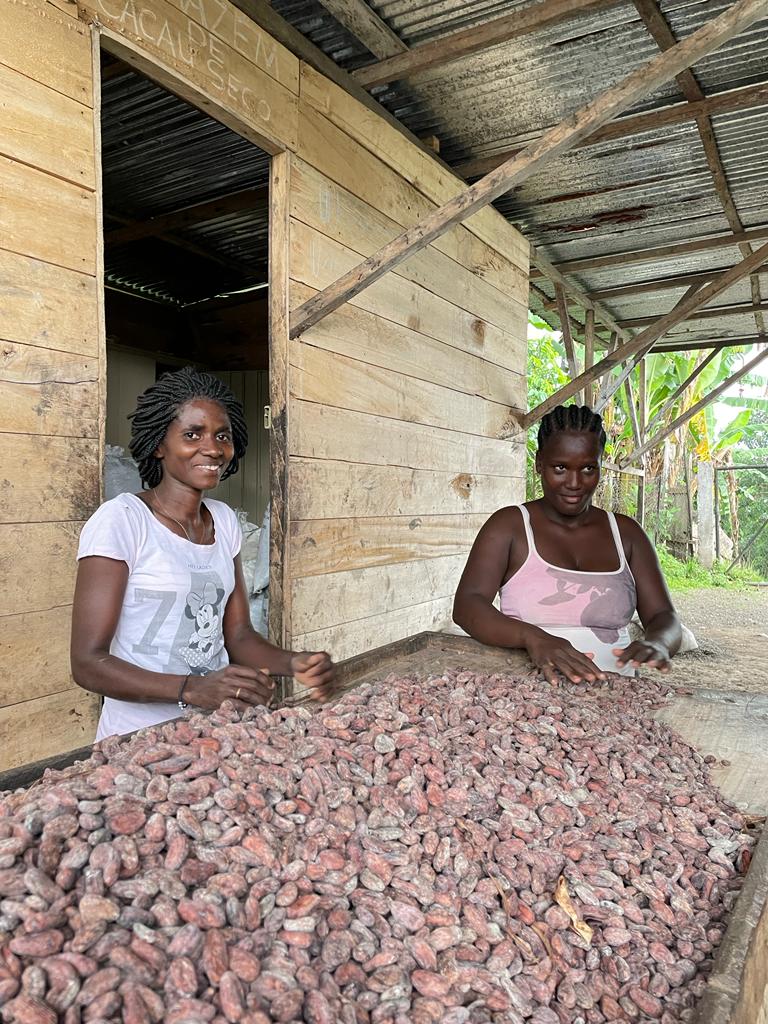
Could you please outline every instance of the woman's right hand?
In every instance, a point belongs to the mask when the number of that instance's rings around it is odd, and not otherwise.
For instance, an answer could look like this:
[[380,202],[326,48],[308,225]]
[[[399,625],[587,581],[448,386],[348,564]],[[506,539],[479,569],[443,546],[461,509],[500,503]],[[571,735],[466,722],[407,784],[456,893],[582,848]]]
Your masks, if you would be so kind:
[[215,710],[226,700],[232,700],[244,710],[250,705],[269,705],[274,689],[274,681],[267,671],[258,671],[251,668],[234,664],[229,664],[223,668],[204,676],[191,676],[184,692],[184,698],[189,703],[204,709]]
[[591,652],[585,653],[578,652],[568,640],[539,631],[541,635],[535,635],[528,640],[526,648],[530,658],[550,683],[557,685],[560,676],[564,676],[575,683],[585,680],[590,682],[605,679],[605,675],[594,663]]

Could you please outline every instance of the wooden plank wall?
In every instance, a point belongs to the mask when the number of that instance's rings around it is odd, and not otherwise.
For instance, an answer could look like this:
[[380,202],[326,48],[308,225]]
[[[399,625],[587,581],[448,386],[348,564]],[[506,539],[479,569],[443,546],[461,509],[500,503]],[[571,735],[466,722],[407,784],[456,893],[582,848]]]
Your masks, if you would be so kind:
[[91,42],[89,28],[51,4],[2,0],[0,7],[0,259],[0,430],[5,434],[0,511],[0,770],[78,746],[93,739],[98,700],[75,686],[69,674],[69,626],[77,540],[81,523],[98,507],[100,490],[101,372],[104,364],[98,322],[96,181]]
[[338,659],[449,621],[452,594],[473,536],[490,511],[523,495],[522,447],[500,439],[510,427],[510,409],[524,407],[528,244],[492,208],[482,210],[293,343],[287,340],[288,310],[465,186],[451,172],[382,119],[307,67],[226,0],[50,0],[0,0],[0,313],[3,372],[0,381],[0,429],[13,436],[14,457],[4,475],[0,535],[0,568],[3,597],[0,660],[0,769],[80,745],[94,734],[95,702],[71,685],[66,648],[78,529],[99,501],[105,374],[100,308],[93,71],[89,21],[112,52],[272,153],[270,344],[272,547],[270,628],[275,639],[294,646],[329,647]]
[[[423,630],[447,627],[456,585],[474,535],[492,510],[524,497],[523,454],[520,445],[500,439],[510,426],[510,409],[524,407],[528,272],[527,244],[490,209],[442,238],[289,345],[288,396],[288,581],[283,613],[294,648],[328,648],[339,660]],[[290,169],[290,304],[293,309],[459,189],[457,180],[380,119],[307,66],[301,66],[298,147]]]

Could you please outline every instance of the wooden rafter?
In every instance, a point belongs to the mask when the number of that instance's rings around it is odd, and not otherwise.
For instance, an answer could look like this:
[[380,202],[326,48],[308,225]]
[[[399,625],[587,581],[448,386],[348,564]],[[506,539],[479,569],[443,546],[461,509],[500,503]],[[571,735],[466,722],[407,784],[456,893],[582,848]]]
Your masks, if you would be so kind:
[[[695,119],[716,192],[731,230],[735,232],[743,231],[744,227],[733,200],[709,113],[699,112]],[[656,0],[633,0],[634,4],[649,31],[663,52],[676,45],[677,40],[660,9]],[[687,101],[697,103],[704,100],[705,96],[691,68],[683,71],[676,79]],[[762,301],[759,279],[755,274],[749,278],[753,304],[759,307]],[[762,312],[755,312],[755,320],[758,333],[765,333],[765,319]],[[739,246],[742,257],[747,257],[753,248],[745,243]]]
[[766,0],[738,0],[733,6],[678,44],[631,73],[619,83],[583,107],[529,146],[523,152],[453,198],[418,223],[398,236],[373,255],[295,310],[291,318],[291,338],[296,337],[408,258],[444,234],[448,230],[534,174],[539,169],[625,109],[746,28],[766,13]]
[[664,344],[654,345],[653,354],[692,351],[711,348],[720,349],[746,346],[764,342],[766,338],[760,334],[746,337],[712,338],[682,341],[672,341]]
[[[594,310],[587,310],[585,316],[584,339],[584,368],[586,372],[594,365],[595,333]],[[582,399],[582,403],[587,406],[591,407],[593,403],[593,386],[590,384],[585,387]]]
[[[590,293],[594,299],[613,298],[622,296],[653,293],[691,285],[697,283],[703,284],[728,268],[722,267],[699,273],[689,273],[624,285],[613,286],[608,288],[595,290]],[[768,265],[764,265],[755,272],[762,275],[768,274]]]
[[565,347],[569,371],[571,377],[577,376],[578,368],[576,357],[566,296],[562,286],[558,284],[555,288],[559,316],[564,347]]
[[407,53],[387,59],[360,69],[352,74],[355,80],[366,88],[394,81],[411,78],[415,74],[460,58],[489,47],[552,25],[583,13],[614,5],[618,0],[547,0],[518,10],[513,13],[440,38],[411,49]]
[[[693,122],[702,115],[709,116],[768,104],[768,82],[725,91],[693,102],[678,103],[645,113],[623,117],[604,126],[581,143],[578,148],[591,146],[602,142],[625,138],[654,129]],[[459,165],[454,169],[464,177],[470,178],[485,174],[519,151],[519,147],[488,156],[476,158]]]
[[[607,355],[588,372],[583,373],[550,396],[520,419],[521,428],[526,429],[557,405],[572,397],[589,383],[600,378],[617,366],[625,364],[639,354],[648,352],[656,341],[665,335],[671,328],[741,279],[749,275],[753,269],[768,258],[768,242],[754,253],[695,293],[682,298],[670,312],[664,315],[634,338]],[[618,386],[624,381],[620,376]]]
[[[186,238],[169,231],[164,231],[153,236],[168,244],[197,256],[202,259],[219,265],[229,270],[236,271],[241,277],[247,269],[243,267],[243,262],[219,254],[198,245]],[[132,228],[136,223],[116,214],[110,213],[105,215],[106,219],[120,223],[125,228]]]
[[652,431],[656,426],[664,420],[668,412],[673,408],[675,403],[678,399],[709,364],[715,357],[718,353],[718,349],[713,349],[706,357],[697,364],[688,376],[678,387],[654,416],[648,424],[647,431]]
[[646,453],[656,446],[670,434],[682,426],[714,401],[724,392],[768,357],[768,349],[763,348],[760,352],[698,402],[692,406],[633,452],[620,463],[621,469],[638,460]]
[[[692,314],[686,320],[695,320],[718,319],[725,317],[740,315],[746,315],[758,312],[768,312],[768,302],[762,302],[758,304],[752,303],[743,303],[717,307],[706,308]],[[656,316],[646,316],[625,320],[618,321],[625,329],[640,328],[655,322]],[[710,281],[715,275],[709,275]]]
[[234,213],[249,211],[266,211],[268,202],[268,186],[261,188],[246,190],[213,200],[193,205],[143,221],[127,223],[121,227],[106,232],[104,237],[105,243],[112,245],[124,244],[150,237],[159,237],[171,232],[195,226]]
[[[672,243],[668,245],[561,262],[552,265],[562,274],[577,274],[587,270],[622,266],[668,259],[683,255],[738,245],[744,242],[759,241],[768,238],[768,225],[763,225],[737,233],[719,234],[686,242]],[[543,276],[541,272],[531,270],[531,278]]]
[[391,57],[397,54],[408,52],[408,48],[392,29],[384,22],[365,0],[319,0],[334,18],[367,48],[375,56],[380,59]]

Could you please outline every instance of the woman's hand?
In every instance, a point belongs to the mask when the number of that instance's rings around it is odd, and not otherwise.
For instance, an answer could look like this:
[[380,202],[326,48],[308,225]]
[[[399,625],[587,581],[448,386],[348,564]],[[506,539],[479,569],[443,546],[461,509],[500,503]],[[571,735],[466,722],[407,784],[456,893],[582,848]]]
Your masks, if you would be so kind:
[[656,669],[664,673],[668,673],[671,667],[670,662],[671,657],[669,649],[663,642],[656,640],[643,639],[632,642],[627,648],[613,648],[613,653],[617,658],[618,664],[622,667],[629,664],[636,668],[643,667]]
[[526,649],[531,659],[550,683],[557,684],[560,676],[564,676],[574,682],[604,680],[606,675],[594,665],[592,652],[582,653],[576,650],[571,643],[563,638],[547,634],[542,631],[542,635],[533,637],[526,643]]
[[204,676],[190,676],[183,697],[187,702],[201,708],[213,710],[219,707],[224,700],[232,700],[243,710],[252,705],[269,705],[274,689],[274,681],[267,671],[259,671],[240,665],[230,664],[221,669]]
[[331,685],[336,675],[336,668],[327,652],[301,652],[291,656],[291,674],[302,686],[312,690],[310,696],[316,700],[326,699],[332,689]]

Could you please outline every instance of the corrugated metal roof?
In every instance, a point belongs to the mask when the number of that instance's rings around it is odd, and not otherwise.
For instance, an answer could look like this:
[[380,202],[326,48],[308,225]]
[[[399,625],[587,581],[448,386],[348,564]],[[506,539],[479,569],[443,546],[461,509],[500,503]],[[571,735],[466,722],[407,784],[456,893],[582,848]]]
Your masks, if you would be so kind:
[[[105,224],[107,230],[128,221],[143,221],[248,189],[266,187],[269,179],[269,156],[250,142],[148,80],[127,69],[102,83],[102,152]],[[253,210],[231,213],[172,232],[179,239],[211,256],[210,260],[195,252],[153,237],[123,245],[105,245],[105,275],[108,284],[179,306],[267,280],[268,209],[263,205]]]
[[[442,156],[451,166],[521,147],[660,53],[633,3],[626,0],[567,20],[418,74],[408,81],[371,91],[417,136],[438,135]],[[730,230],[694,121],[573,150],[495,204],[551,261],[558,262],[663,245]],[[734,204],[745,227],[768,223],[768,105],[714,116],[714,131]],[[529,0],[368,0],[371,7],[408,46],[416,46],[534,5]],[[694,65],[695,76],[706,95],[768,80],[768,19],[764,19]],[[317,0],[273,0],[274,8],[349,70],[374,60],[362,45],[349,38]],[[736,247],[651,263],[585,271],[576,278],[587,291],[647,278],[733,266],[742,256]],[[731,6],[730,0],[662,0],[660,7],[676,37],[681,40]],[[684,288],[603,302],[618,317],[628,319],[667,312]],[[673,80],[625,113],[650,111],[685,99]],[[753,316],[707,321],[708,334],[756,333]],[[751,300],[747,281],[712,303],[719,306]],[[540,278],[534,283],[550,296],[553,289]]]

